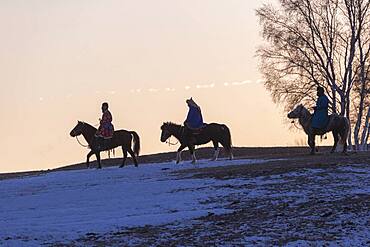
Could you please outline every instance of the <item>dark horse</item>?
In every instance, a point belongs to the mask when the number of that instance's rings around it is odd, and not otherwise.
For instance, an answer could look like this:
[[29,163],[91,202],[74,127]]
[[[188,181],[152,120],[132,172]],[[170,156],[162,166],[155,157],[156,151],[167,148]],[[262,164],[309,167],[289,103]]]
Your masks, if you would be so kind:
[[192,156],[192,163],[196,163],[195,150],[195,145],[200,145],[205,144],[212,141],[214,146],[215,152],[212,160],[217,160],[219,153],[219,142],[224,147],[226,151],[229,155],[230,159],[233,159],[232,148],[232,144],[230,130],[226,125],[214,123],[208,124],[198,133],[194,134],[188,129],[186,127],[169,122],[166,122],[161,127],[162,132],[161,135],[161,141],[165,143],[169,137],[174,136],[181,144],[177,151],[177,156],[176,163],[178,164],[181,160],[181,153],[184,148],[188,147]]
[[349,132],[349,122],[347,118],[336,114],[329,115],[329,122],[327,128],[324,130],[317,130],[312,128],[311,124],[313,115],[302,105],[300,104],[292,111],[288,114],[288,118],[293,119],[299,119],[299,122],[308,136],[308,143],[311,149],[311,154],[315,154],[316,149],[315,148],[315,135],[320,135],[321,136],[328,132],[332,132],[334,139],[334,144],[330,153],[334,153],[336,149],[338,141],[341,140],[343,147],[343,153],[346,153],[347,149],[347,139]]
[[[95,136],[97,129],[89,124],[84,122],[78,121],[78,123],[69,134],[73,137],[76,137],[82,134],[88,144],[91,150],[87,155],[87,166],[89,169],[89,160],[92,155],[95,154],[98,162],[98,168],[101,168],[100,152],[110,150],[120,146],[122,147],[123,155],[124,155],[122,165],[119,167],[123,167],[127,158],[127,152],[130,154],[133,160],[136,167],[138,166],[137,159],[135,157],[139,155],[140,147],[140,139],[137,133],[133,131],[129,131],[123,130],[114,131],[113,137],[111,139],[107,140],[103,150],[97,148],[95,140]],[[133,142],[133,151],[132,148],[132,140]]]

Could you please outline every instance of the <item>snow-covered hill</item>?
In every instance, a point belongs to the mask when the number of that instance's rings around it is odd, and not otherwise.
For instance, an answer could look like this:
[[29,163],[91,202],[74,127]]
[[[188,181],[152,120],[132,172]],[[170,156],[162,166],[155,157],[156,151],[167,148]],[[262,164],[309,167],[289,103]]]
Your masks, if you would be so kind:
[[306,155],[293,157],[286,155],[287,159],[255,160],[248,159],[231,161],[225,160],[211,162],[202,160],[195,166],[185,162],[181,166],[173,163],[143,164],[137,168],[129,166],[122,169],[116,168],[74,170],[70,171],[56,171],[35,176],[0,181],[0,246],[188,246],[370,246],[370,169],[367,164],[368,153],[349,156],[333,155],[310,156]]
[[[122,169],[116,168],[97,169],[52,172],[44,175],[14,179],[0,181],[0,244],[10,246],[38,246],[42,244],[65,243],[86,235],[90,233],[102,234],[132,226],[157,225],[194,218],[210,214],[221,214],[229,211],[219,204],[205,203],[209,198],[222,196],[229,193],[226,185],[230,184],[235,185],[243,181],[238,179],[228,180],[178,178],[172,173],[195,167],[188,162],[178,166],[172,163],[148,164],[141,165],[137,168],[130,166]],[[261,160],[236,160],[234,161],[220,161],[214,162],[200,161],[196,167],[207,167],[259,163],[263,163]]]

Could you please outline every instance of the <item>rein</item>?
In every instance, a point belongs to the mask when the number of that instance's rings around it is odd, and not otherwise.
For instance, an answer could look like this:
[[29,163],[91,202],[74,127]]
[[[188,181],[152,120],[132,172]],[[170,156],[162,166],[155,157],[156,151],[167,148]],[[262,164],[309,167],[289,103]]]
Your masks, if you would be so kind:
[[[178,139],[176,143],[171,143],[171,138],[172,134],[168,139],[169,140],[165,142],[170,146],[174,146],[178,144],[179,142],[179,141]],[[182,127],[180,127],[180,131],[179,135],[180,133],[180,138],[181,138],[184,132],[184,128]]]
[[[300,127],[296,125],[296,122],[294,118],[291,122],[296,129],[300,130],[304,130],[304,127],[302,126]],[[298,121],[299,122],[300,117],[301,119],[302,113],[302,112],[304,108],[302,107],[299,112],[299,116]]]
[[302,125],[301,127],[297,126],[296,121],[294,120],[291,122],[295,128],[299,130],[303,130],[303,129]]
[[80,146],[81,145],[82,147],[89,148],[89,145],[83,144],[79,141],[78,136],[76,136],[76,139]]
[[[90,144],[82,144],[78,138],[78,136],[76,136],[76,139],[80,146],[87,148],[91,147],[88,145]],[[95,126],[95,127],[99,125],[100,124],[97,124],[93,126]],[[85,122],[82,122],[83,125],[85,125]]]
[[168,141],[165,142],[170,146],[174,146],[178,144],[180,142],[178,141],[175,143],[171,143],[171,137],[169,137]]

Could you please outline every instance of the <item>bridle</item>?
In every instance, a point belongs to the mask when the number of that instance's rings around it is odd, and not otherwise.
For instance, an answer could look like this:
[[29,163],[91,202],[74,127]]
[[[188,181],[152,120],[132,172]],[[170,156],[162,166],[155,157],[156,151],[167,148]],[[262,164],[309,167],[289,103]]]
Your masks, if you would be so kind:
[[76,139],[80,146],[81,144],[82,147],[89,148],[89,147],[88,143],[86,146],[86,144],[82,144],[78,138],[78,136],[76,136]]
[[178,141],[175,143],[171,143],[171,136],[166,140],[165,144],[166,143],[170,146],[174,146],[178,144],[180,142]]
[[[168,139],[167,139],[165,143],[166,143],[170,146],[174,146],[178,144],[179,143],[178,139],[176,143],[171,143],[171,141],[172,133]],[[179,133],[181,138],[184,132],[184,128],[185,127],[181,126],[180,127]],[[169,131],[166,132],[170,133]]]
[[[293,119],[291,123],[293,124],[296,129],[301,130],[304,128],[302,127],[300,127],[296,125],[295,119]],[[302,105],[301,108],[298,114],[298,119],[302,117],[302,112],[304,107]]]
[[166,130],[170,135],[165,142],[167,144],[170,146],[174,146],[178,144],[180,142],[178,141],[175,143],[171,143],[171,139],[172,135],[169,131]]
[[[84,144],[80,142],[79,138],[78,140],[78,135],[74,136],[76,137],[76,139],[80,146],[87,148],[89,148],[89,145],[88,144]],[[86,124],[83,122],[82,122],[81,121],[82,125]]]
[[294,120],[290,123],[292,123],[296,129],[301,130],[304,128],[302,127],[297,126],[295,121]]

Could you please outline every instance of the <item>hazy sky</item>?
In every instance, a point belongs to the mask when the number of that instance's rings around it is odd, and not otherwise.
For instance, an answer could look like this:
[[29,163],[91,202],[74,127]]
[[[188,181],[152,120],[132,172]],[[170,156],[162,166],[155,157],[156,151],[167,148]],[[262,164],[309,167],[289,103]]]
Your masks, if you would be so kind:
[[234,146],[258,146],[295,145],[304,137],[289,130],[284,115],[272,102],[260,81],[261,77],[257,69],[258,61],[254,52],[261,42],[258,20],[254,10],[267,1],[249,0],[155,0],[98,0],[2,0],[0,4],[0,93],[1,135],[0,144],[1,156],[0,171],[32,170],[50,168],[84,160],[87,150],[79,146],[69,133],[79,119],[96,125],[101,116],[100,105],[104,100],[110,103],[116,129],[122,128],[137,131],[142,137],[142,154],[176,150],[159,141],[161,122],[166,121],[183,122],[187,112],[185,99],[191,96],[201,105],[205,121],[225,123],[231,127]]

